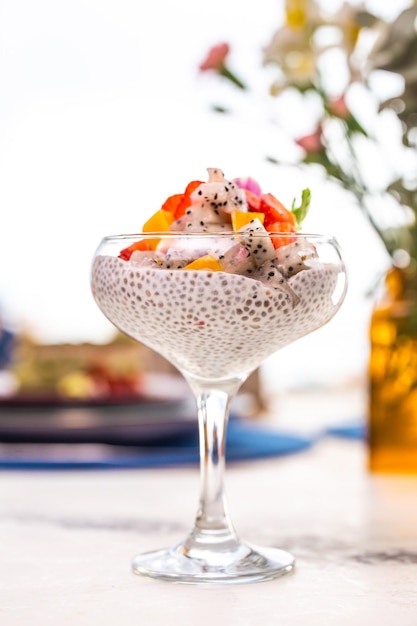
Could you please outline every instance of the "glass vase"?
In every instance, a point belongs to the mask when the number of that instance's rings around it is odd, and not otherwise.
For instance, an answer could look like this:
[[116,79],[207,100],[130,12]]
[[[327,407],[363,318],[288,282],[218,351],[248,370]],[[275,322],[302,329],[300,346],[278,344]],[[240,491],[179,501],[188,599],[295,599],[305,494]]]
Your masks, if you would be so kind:
[[369,386],[369,469],[374,472],[402,473],[417,474],[417,271],[410,266],[406,268],[393,267],[386,273],[384,294],[375,307],[371,318],[370,331]]

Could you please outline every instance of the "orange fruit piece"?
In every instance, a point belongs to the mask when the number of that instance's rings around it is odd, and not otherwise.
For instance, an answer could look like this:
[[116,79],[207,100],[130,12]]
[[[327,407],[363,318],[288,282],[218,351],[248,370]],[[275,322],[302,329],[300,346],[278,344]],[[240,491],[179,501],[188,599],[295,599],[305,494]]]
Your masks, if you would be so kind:
[[143,227],[143,232],[164,232],[170,230],[170,225],[174,220],[173,214],[168,211],[160,209],[150,217],[145,223]]
[[210,255],[204,255],[185,266],[182,270],[201,270],[218,271],[222,271],[222,267],[218,260]]
[[178,206],[181,201],[182,201],[184,194],[175,194],[173,195],[168,197],[161,207],[161,211],[162,210],[166,211],[175,215]]
[[265,215],[263,213],[251,212],[246,212],[237,210],[232,212],[231,215],[232,226],[234,231],[237,231],[248,224],[251,220],[258,218],[263,224]]
[[[266,226],[266,230],[271,233],[275,232],[282,233],[294,233],[295,229],[292,222],[275,222]],[[295,240],[290,237],[282,237],[271,235],[271,241],[275,249],[291,243]]]

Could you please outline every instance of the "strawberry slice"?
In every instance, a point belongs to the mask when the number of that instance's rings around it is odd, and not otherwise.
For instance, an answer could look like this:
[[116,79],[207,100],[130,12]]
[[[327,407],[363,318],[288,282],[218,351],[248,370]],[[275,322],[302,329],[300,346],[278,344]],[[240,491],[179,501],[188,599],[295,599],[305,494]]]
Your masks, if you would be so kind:
[[184,215],[187,209],[192,204],[190,197],[194,190],[202,184],[204,184],[200,181],[191,181],[187,186],[184,193],[183,192],[182,197],[176,207],[174,215],[175,219],[178,219]]
[[244,189],[244,190],[249,211],[257,212],[261,212],[261,198],[252,192],[247,189]]
[[271,194],[262,194],[260,201],[260,211],[265,214],[264,226],[267,228],[268,225],[279,222],[289,223],[293,225],[293,230],[297,230],[297,221],[294,214],[290,211],[276,198]]
[[132,244],[128,247],[123,249],[119,254],[119,258],[124,259],[122,260],[128,261],[134,251],[139,250],[143,251],[147,251],[152,249],[151,245],[153,240],[143,239]]

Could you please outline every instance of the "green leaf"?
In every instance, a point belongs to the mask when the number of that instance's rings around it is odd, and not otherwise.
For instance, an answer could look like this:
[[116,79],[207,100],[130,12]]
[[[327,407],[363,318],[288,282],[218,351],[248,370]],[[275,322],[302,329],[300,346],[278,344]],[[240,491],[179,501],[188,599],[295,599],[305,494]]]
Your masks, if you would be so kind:
[[229,114],[231,113],[230,109],[228,109],[222,105],[218,104],[212,104],[211,107],[212,111],[216,113],[225,114]]
[[369,137],[367,132],[353,115],[351,113],[345,120],[346,125],[349,133],[359,133],[365,136],[365,137]]
[[300,206],[296,206],[296,199],[294,199],[292,205],[291,210],[295,216],[298,224],[300,227],[308,212],[311,200],[311,194],[310,189],[307,188],[302,191]]
[[266,156],[266,161],[275,165],[279,165],[280,163],[280,161],[276,158],[272,156]]

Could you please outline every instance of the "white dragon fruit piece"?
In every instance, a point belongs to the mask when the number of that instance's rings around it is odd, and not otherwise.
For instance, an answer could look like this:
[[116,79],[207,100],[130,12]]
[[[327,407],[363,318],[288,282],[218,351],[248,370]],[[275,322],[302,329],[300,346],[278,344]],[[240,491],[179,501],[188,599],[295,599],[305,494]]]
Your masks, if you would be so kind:
[[278,261],[278,267],[283,274],[287,277],[293,276],[303,270],[311,268],[318,256],[315,248],[309,241],[300,239],[285,246],[277,248],[276,253],[276,257]]
[[153,251],[144,251],[136,250],[131,254],[130,258],[130,262],[138,266],[143,267],[150,267],[154,266],[155,262],[156,253]]
[[225,230],[225,229],[230,230],[230,220],[227,219],[225,214],[216,207],[209,206],[205,202],[195,205],[193,205],[187,209],[183,219],[184,227],[184,231],[189,232],[213,232]]
[[166,269],[180,269],[184,267],[193,261],[200,256],[204,256],[199,251],[189,250],[176,249],[175,247],[170,247],[165,253],[162,258],[162,262]]
[[265,262],[262,266],[258,267],[253,275],[254,278],[275,289],[278,289],[284,292],[290,300],[293,307],[300,301],[299,297],[291,287],[284,276],[279,269],[279,264],[277,259],[273,259]]
[[187,218],[188,216],[184,214],[184,215],[179,218],[173,222],[172,222],[170,226],[170,230],[176,232],[184,231],[187,222]]
[[129,259],[135,266],[144,267],[149,267],[155,269],[181,269],[198,257],[190,255],[187,250],[186,254],[181,250],[169,249],[165,252],[161,250],[151,251],[134,251]]
[[[258,218],[254,218],[246,225],[236,232],[239,237],[240,242],[250,253],[255,266],[258,267],[262,266],[265,262],[276,258],[275,253],[275,249],[268,233],[261,222]],[[264,237],[254,237],[253,235],[259,233],[265,235]]]
[[245,193],[236,183],[225,179],[222,170],[215,168],[208,168],[209,179],[207,183],[203,183],[193,191],[190,197],[192,204],[192,210],[196,207],[203,207],[212,210],[215,215],[228,214],[235,210],[246,211],[248,210]]
[[228,250],[218,256],[219,261],[223,271],[230,273],[248,275],[252,275],[254,271],[254,264],[252,256],[248,250],[243,246],[238,243],[229,248]]
[[224,182],[224,174],[222,170],[218,168],[207,168],[207,171],[209,175],[209,182]]

